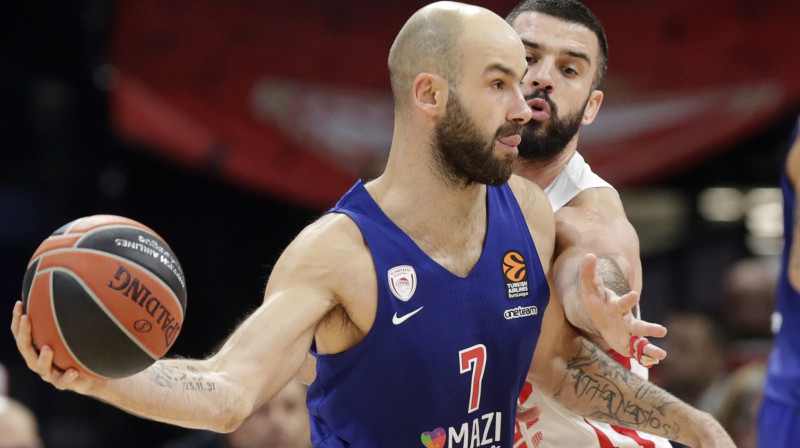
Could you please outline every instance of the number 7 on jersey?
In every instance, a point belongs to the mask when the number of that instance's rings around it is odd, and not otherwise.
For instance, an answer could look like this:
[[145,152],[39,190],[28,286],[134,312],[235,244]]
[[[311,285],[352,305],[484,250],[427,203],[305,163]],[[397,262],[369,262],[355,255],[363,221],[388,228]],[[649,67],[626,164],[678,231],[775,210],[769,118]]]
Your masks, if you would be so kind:
[[459,352],[460,368],[460,373],[466,373],[472,370],[472,377],[470,395],[470,399],[468,411],[470,413],[479,410],[481,393],[481,388],[487,356],[486,347],[482,344],[478,344],[471,347],[464,349]]

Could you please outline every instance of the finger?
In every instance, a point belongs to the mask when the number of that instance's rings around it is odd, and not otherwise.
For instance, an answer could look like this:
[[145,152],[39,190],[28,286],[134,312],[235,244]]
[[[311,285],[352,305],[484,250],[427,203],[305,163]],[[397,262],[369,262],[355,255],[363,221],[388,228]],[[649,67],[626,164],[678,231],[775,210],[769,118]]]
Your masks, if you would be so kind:
[[633,308],[639,303],[640,297],[637,291],[631,291],[621,296],[617,299],[615,304],[619,312],[622,313],[632,312]]
[[583,258],[579,270],[579,274],[582,284],[582,289],[588,291],[592,291],[600,285],[603,285],[602,279],[596,275],[597,256],[592,253],[587,253]]
[[45,344],[40,351],[39,355],[35,363],[35,371],[44,377],[46,376],[52,378],[52,364],[54,353],[51,347]]
[[67,389],[79,376],[79,372],[75,369],[71,368],[66,371],[60,374],[54,376],[53,385],[57,388],[61,390]]
[[13,308],[11,327],[12,334],[16,337],[19,330],[19,322],[22,315],[22,301],[16,301]]
[[649,368],[659,363],[659,360],[654,359],[644,354],[639,362],[643,367]]
[[649,357],[657,362],[666,358],[667,352],[654,344],[650,343],[644,347],[642,357]]
[[36,363],[38,359],[38,355],[32,344],[30,318],[26,315],[19,316],[18,325],[18,330],[15,337],[17,347],[29,368],[34,369]]
[[522,422],[528,423],[534,420],[540,416],[542,412],[542,408],[537,404],[530,408],[519,408],[516,419]]
[[666,352],[650,343],[646,338],[638,336],[631,336],[629,342],[630,356],[635,359],[641,364],[646,367],[649,367],[657,363],[666,356]]
[[667,332],[666,327],[658,324],[652,323],[638,319],[634,319],[630,326],[630,332],[635,335],[646,337],[656,337],[660,338],[665,336]]

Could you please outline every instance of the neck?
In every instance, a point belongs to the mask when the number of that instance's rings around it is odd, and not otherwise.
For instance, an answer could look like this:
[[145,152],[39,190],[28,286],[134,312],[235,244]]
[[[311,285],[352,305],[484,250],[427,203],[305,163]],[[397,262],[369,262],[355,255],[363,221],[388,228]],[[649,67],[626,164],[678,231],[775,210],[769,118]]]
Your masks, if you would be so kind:
[[486,230],[487,215],[486,204],[486,187],[483,183],[464,186],[453,185],[437,172],[438,168],[428,142],[400,137],[394,140],[384,174],[366,185],[367,190],[388,217],[413,240],[425,252],[433,259],[457,275],[464,276],[471,270],[480,255]]
[[553,158],[546,161],[530,161],[519,157],[515,163],[514,173],[536,183],[540,188],[544,189],[550,185],[567,164],[576,151],[576,145],[571,142],[568,146]]

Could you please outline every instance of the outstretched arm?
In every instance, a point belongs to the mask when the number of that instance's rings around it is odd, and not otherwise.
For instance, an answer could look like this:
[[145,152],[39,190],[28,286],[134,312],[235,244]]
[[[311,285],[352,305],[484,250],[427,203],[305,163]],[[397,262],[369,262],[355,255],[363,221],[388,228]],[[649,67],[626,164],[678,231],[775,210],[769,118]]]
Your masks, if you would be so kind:
[[[592,188],[582,192],[567,205],[555,213],[557,238],[554,271],[555,290],[564,307],[567,319],[587,337],[604,348],[609,347],[624,355],[630,355],[630,336],[648,336],[663,337],[667,332],[663,326],[641,320],[638,314],[638,305],[642,282],[638,237],[632,225],[628,221],[617,193],[611,188]],[[644,360],[653,364],[667,355],[663,350],[651,344],[644,348]]]
[[[332,307],[338,306],[336,281],[350,277],[335,271],[348,263],[332,262],[331,253],[341,253],[349,249],[340,234],[338,238],[320,238],[326,232],[318,222],[298,238],[285,250],[272,272],[266,289],[264,303],[239,326],[215,355],[207,359],[161,359],[144,371],[126,378],[111,380],[96,380],[80,376],[74,368],[62,371],[52,365],[53,351],[46,345],[38,352],[31,341],[31,321],[22,312],[22,302],[15,304],[11,327],[19,350],[30,369],[57,388],[70,390],[99,399],[137,416],[187,427],[211,429],[220,432],[232,431],[257,408],[277,393],[299,369],[309,349],[318,324]],[[332,247],[327,241],[334,241],[340,247]]]
[[695,447],[731,448],[735,446],[723,428],[710,414],[697,410],[658,387],[634,374],[606,355],[603,351],[579,335],[566,322],[559,301],[552,300],[545,313],[542,331],[528,379],[567,408],[580,415],[612,424],[657,435]]

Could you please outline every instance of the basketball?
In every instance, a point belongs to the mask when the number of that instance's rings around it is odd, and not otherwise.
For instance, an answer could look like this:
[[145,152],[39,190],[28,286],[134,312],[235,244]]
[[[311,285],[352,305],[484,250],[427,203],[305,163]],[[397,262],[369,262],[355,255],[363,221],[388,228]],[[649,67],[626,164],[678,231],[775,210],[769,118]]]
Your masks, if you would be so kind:
[[22,296],[25,312],[30,318],[33,342],[38,348],[48,344],[54,351],[53,365],[61,369],[75,368],[83,374],[100,379],[122,378],[143,370],[167,353],[181,330],[186,309],[186,291],[184,275],[178,260],[166,242],[150,228],[130,218],[110,215],[95,215],[78,219],[61,227],[41,243],[30,260],[23,281]]

